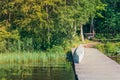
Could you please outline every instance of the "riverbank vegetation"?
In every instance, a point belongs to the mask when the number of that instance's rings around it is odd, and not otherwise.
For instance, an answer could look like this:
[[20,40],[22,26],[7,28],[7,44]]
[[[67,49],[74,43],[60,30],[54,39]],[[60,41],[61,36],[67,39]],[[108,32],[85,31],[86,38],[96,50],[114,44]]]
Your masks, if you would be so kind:
[[100,39],[104,41],[104,40],[107,41],[119,42],[120,40],[120,16],[119,18],[120,14],[120,1],[118,0],[105,0],[102,2],[108,5],[106,6],[104,11],[101,11],[102,16],[100,17],[96,17],[95,19],[96,33],[97,33],[95,38],[98,39]]
[[98,43],[100,44],[96,45],[96,48],[100,50],[102,52],[106,54],[107,56],[112,57],[117,55],[118,54],[119,56],[120,50],[120,42],[115,42],[117,43],[113,42],[109,42],[105,43]]
[[[70,52],[71,47],[77,47],[79,43],[83,43],[84,41],[84,37],[83,32],[85,32],[96,33],[93,39],[94,40],[98,39],[102,39],[103,41],[107,39],[115,39],[119,40],[120,36],[119,34],[120,28],[119,26],[120,22],[120,1],[118,0],[63,0],[19,0],[1,0],[0,3],[0,49],[1,57],[0,59],[2,59],[0,63],[14,62],[19,63],[18,61],[25,63],[28,63],[31,59],[34,61],[43,61],[42,63],[48,62],[49,63],[50,58],[52,62],[61,63],[66,63],[65,60],[66,54],[69,50]],[[112,55],[112,51],[111,50],[107,50],[110,54],[108,55]],[[109,49],[109,44],[108,42],[105,46]],[[62,57],[61,61],[58,59]],[[93,26],[90,29],[89,26]],[[101,47],[104,44],[100,44]]]
[[64,52],[62,47],[57,47],[57,46],[53,48],[52,49],[45,52],[39,52],[41,51],[37,52],[33,51],[35,52],[28,52],[22,51],[24,52],[18,52],[10,53],[0,54],[0,64],[3,65],[5,64],[10,65],[19,65],[24,66],[22,65],[27,66],[32,66],[47,67],[63,67],[68,66],[66,65],[70,63],[67,63],[66,58],[66,56]]
[[120,16],[119,18],[120,14],[120,1],[118,0],[105,0],[102,2],[108,5],[106,6],[104,11],[101,11],[102,16],[100,17],[96,17],[95,20],[96,34],[94,39],[93,40],[101,42],[103,42],[96,46],[97,48],[108,56],[110,57],[114,57],[116,61],[117,57],[119,59],[118,62],[119,64],[120,62],[120,57],[119,57],[120,55],[117,53],[120,53],[119,50],[120,52]]
[[96,48],[109,57],[115,61],[120,64],[120,42],[106,42],[104,43],[100,43],[95,46],[95,48]]
[[77,47],[80,43],[87,43],[90,41],[88,40],[84,41],[84,33],[92,34],[92,36],[86,37],[90,40],[103,42],[98,45],[95,47],[110,57],[116,55],[116,52],[120,50],[120,0],[0,0],[0,80],[40,80],[38,79],[45,80],[60,80],[64,78],[64,80],[75,80],[75,73],[73,69],[72,60],[71,48],[73,47]]
[[[31,63],[36,63],[36,62],[44,65],[44,64],[48,66],[48,64],[54,65],[61,64],[68,62],[66,59],[66,54],[70,49],[71,47],[75,47],[82,41],[84,41],[82,26],[88,22],[90,18],[94,17],[98,10],[103,10],[105,6],[100,0],[48,0],[4,0],[0,1],[0,54],[0,63],[15,63],[19,64],[24,63],[26,64]],[[80,34],[81,31],[81,36]]]

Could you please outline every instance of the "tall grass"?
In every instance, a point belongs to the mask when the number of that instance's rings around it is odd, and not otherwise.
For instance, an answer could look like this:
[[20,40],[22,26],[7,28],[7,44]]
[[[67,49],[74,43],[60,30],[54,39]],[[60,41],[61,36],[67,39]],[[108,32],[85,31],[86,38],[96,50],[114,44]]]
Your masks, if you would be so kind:
[[96,48],[100,50],[102,52],[108,56],[113,57],[111,56],[116,56],[117,52],[120,51],[120,42],[112,43],[114,42],[106,42],[108,43],[103,43],[105,44],[101,43],[97,45],[96,44]]
[[42,51],[42,50],[39,46],[41,45],[39,44],[34,43],[32,39],[30,38],[31,39],[18,40],[14,41],[8,40],[8,41],[4,43],[0,43],[2,44],[6,44],[2,46],[0,44],[0,48],[1,47],[5,47],[3,49],[1,48],[0,51],[0,65],[3,64],[1,65],[6,64],[9,66],[18,65],[33,66],[37,66],[35,65],[42,67],[64,67],[69,65],[70,64],[67,59],[66,61],[67,56],[66,56],[67,54],[66,53],[70,50],[71,50],[72,47],[76,47],[77,46],[82,42],[79,41],[81,41],[79,37],[74,37],[74,39],[70,40],[65,40],[62,45],[56,46],[52,46],[51,49],[46,49],[48,50]]
[[25,51],[21,52],[7,53],[2,54],[1,52],[0,56],[0,64],[7,64],[11,66],[12,65],[20,65],[29,66],[33,66],[48,67],[65,67],[68,62],[66,60],[66,55],[62,49],[61,47],[56,47],[54,48],[49,50],[45,52],[41,51],[37,52],[33,51],[35,52],[25,52],[27,51],[23,52]]

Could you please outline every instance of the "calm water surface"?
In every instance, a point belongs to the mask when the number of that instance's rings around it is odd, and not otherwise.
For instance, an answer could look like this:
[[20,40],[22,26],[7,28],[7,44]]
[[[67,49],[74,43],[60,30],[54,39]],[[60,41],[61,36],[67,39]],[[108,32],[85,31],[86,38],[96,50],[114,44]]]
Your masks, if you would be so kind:
[[28,66],[27,67],[23,66],[14,66],[12,67],[1,67],[0,70],[0,80],[75,80],[74,72],[72,68],[73,67],[67,68],[46,68],[35,66],[34,67]]

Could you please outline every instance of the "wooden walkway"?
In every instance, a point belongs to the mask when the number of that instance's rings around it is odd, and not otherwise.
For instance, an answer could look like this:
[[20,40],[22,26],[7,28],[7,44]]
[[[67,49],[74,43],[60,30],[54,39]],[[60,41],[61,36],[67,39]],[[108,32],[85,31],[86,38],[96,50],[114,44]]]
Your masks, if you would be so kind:
[[120,65],[114,61],[107,57],[103,54],[98,51],[97,49],[91,48],[85,48],[85,55],[83,59],[80,64],[75,63],[75,69],[78,80],[120,80]]

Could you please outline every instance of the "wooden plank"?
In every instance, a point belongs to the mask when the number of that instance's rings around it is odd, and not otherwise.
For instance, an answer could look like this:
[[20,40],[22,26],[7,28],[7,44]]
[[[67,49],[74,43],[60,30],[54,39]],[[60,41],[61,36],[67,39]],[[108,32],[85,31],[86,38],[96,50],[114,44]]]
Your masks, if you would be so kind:
[[76,62],[75,65],[75,70],[78,80],[120,80],[120,65],[114,61],[98,51],[97,49],[91,48],[85,48],[85,54],[83,59],[81,63],[77,64]]

